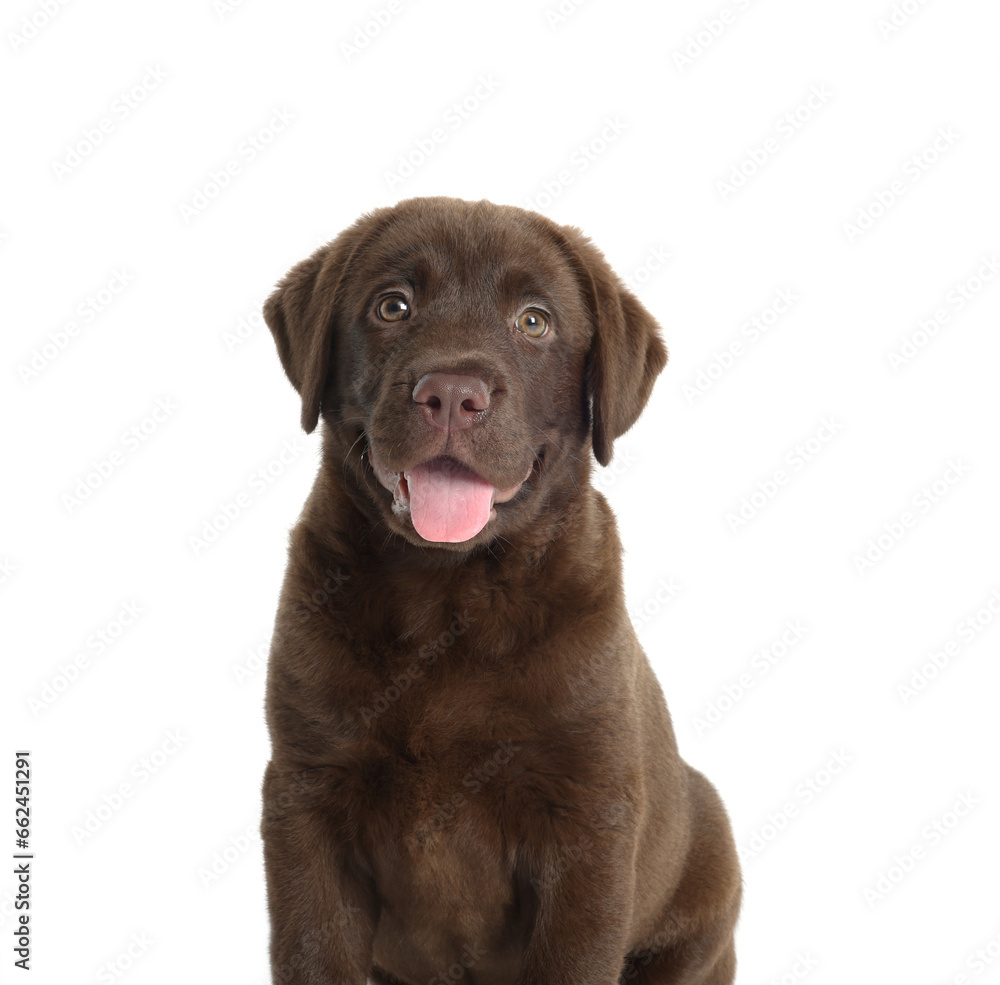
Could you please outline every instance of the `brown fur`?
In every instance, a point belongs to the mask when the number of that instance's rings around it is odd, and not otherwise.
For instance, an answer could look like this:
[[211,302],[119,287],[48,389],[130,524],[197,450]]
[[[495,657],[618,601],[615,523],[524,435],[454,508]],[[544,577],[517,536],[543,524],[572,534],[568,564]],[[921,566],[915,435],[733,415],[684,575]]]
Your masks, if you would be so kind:
[[[270,658],[267,705],[273,752],[264,783],[263,819],[274,982],[295,983],[515,985],[726,985],[734,976],[733,930],[741,897],[739,871],[726,813],[712,785],[680,759],[662,692],[625,611],[617,530],[607,502],[589,483],[591,450],[606,465],[615,439],[635,422],[667,357],[654,320],[579,231],[513,207],[438,198],[412,199],[368,215],[288,273],[264,307],[284,368],[301,395],[304,428],[323,422],[323,463],[292,539]],[[371,446],[387,468],[398,472],[447,451],[502,490],[530,477],[477,536],[456,545],[424,542],[372,472]],[[415,382],[430,371],[476,374],[494,395],[482,421],[448,436],[427,425],[412,397]],[[378,298],[389,288],[405,289],[413,309],[407,322],[386,324],[372,313]],[[554,326],[546,338],[531,339],[512,328],[525,304],[547,306]]]

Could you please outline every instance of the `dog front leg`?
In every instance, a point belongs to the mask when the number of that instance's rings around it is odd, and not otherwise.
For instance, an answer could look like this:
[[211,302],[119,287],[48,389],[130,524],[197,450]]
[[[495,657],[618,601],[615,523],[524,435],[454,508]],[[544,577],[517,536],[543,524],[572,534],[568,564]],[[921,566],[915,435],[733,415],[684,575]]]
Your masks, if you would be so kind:
[[273,985],[365,985],[371,964],[377,907],[371,882],[349,865],[347,847],[338,843],[329,813],[310,793],[300,774],[281,774],[271,763],[265,775],[262,832],[271,924],[270,952]]
[[529,882],[537,898],[537,911],[530,941],[517,985],[618,985],[622,970],[633,906],[634,880],[627,856],[620,841],[602,844],[591,838],[582,837],[578,841],[551,849],[533,866],[529,866]]

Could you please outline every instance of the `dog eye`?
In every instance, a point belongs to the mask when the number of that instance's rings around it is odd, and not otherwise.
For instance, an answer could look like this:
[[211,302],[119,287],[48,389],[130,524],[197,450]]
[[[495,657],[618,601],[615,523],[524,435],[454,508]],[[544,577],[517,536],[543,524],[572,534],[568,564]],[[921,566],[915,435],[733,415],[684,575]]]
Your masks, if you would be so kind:
[[535,309],[527,309],[516,320],[515,325],[518,331],[532,338],[541,338],[549,331],[549,323],[546,317],[542,312]]
[[387,322],[397,322],[408,318],[410,313],[410,305],[402,295],[390,295],[382,300],[377,307],[377,313],[380,319]]

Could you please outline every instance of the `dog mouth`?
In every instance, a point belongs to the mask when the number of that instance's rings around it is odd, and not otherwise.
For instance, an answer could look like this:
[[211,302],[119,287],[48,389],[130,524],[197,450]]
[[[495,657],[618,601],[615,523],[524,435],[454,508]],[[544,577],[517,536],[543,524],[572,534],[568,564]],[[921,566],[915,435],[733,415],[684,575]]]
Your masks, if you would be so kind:
[[515,496],[536,469],[538,459],[529,467],[523,479],[510,488],[499,489],[466,465],[451,456],[440,455],[400,472],[389,471],[381,463],[373,447],[369,444],[369,459],[379,483],[393,494],[392,510],[396,515],[402,517],[408,514],[414,528],[425,541],[443,543],[460,543],[475,537],[496,515],[495,506],[509,501]]

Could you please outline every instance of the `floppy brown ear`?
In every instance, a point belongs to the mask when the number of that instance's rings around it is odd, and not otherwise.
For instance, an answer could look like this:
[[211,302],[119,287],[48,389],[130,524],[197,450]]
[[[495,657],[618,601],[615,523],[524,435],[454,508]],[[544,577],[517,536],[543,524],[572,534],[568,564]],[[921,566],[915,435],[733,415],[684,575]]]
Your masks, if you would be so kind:
[[334,325],[342,280],[361,236],[363,217],[355,225],[293,267],[278,284],[263,306],[264,319],[273,334],[284,371],[302,398],[301,425],[308,434],[315,429],[322,409],[322,399],[331,371]]
[[612,457],[613,442],[634,424],[647,402],[657,377],[667,363],[667,349],[660,336],[658,323],[611,269],[601,252],[579,233],[573,244],[582,259],[590,281],[595,317],[594,335],[588,359],[587,377],[592,407],[592,441],[595,457],[602,466],[608,465]]

